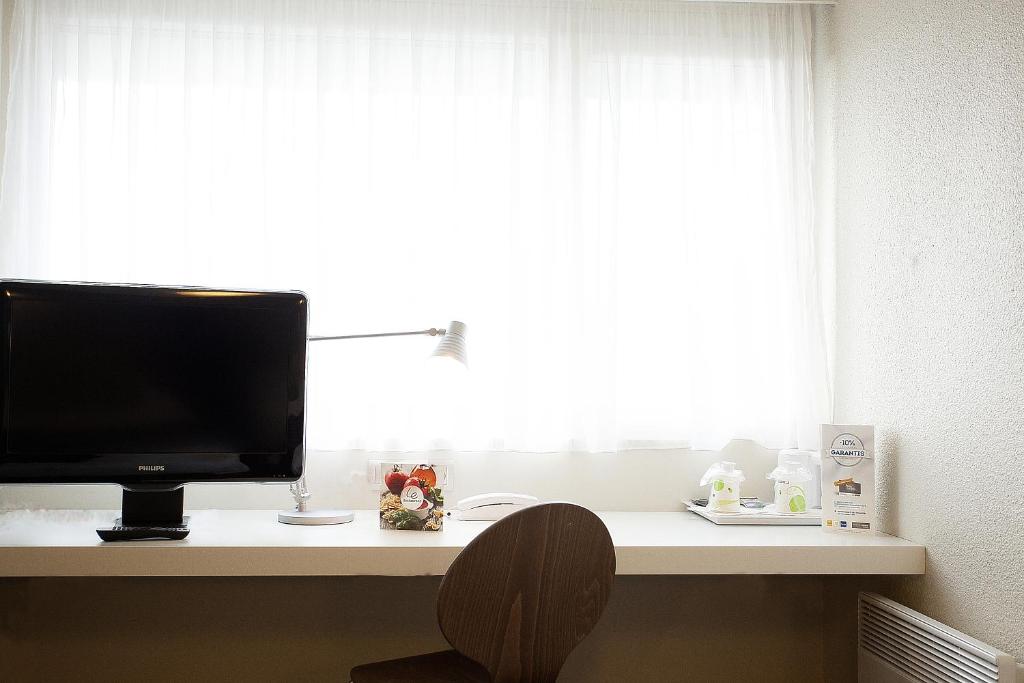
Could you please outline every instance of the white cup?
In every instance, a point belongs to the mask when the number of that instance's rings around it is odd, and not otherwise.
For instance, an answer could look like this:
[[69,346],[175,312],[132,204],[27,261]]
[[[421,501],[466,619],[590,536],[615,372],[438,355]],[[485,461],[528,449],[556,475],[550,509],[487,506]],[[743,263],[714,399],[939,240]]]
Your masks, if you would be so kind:
[[740,498],[740,485],[744,478],[742,471],[736,469],[735,464],[730,462],[722,462],[715,465],[706,473],[704,479],[709,485],[709,491],[707,509],[718,512],[742,512]]

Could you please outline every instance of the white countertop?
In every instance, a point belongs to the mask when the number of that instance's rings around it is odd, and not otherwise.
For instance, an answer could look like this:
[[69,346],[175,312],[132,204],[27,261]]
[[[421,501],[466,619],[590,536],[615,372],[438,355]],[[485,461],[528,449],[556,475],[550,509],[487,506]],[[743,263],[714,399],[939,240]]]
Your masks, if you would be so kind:
[[[92,510],[0,511],[0,576],[189,576],[442,575],[464,546],[490,523],[446,520],[443,532],[390,531],[378,529],[377,511],[359,511],[351,524],[318,527],[285,525],[276,522],[276,510],[190,510],[190,536],[183,541],[101,542],[93,529],[111,525],[118,512]],[[599,512],[614,540],[619,575],[794,574],[828,575],[889,574],[924,574],[925,547],[884,534],[827,532],[818,527],[718,526],[689,512]]]

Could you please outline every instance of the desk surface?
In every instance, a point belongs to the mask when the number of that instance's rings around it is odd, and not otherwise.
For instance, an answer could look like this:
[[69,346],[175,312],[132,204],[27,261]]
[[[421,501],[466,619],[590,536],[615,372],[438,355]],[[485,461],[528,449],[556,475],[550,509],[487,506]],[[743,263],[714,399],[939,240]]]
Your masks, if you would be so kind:
[[[307,528],[277,523],[275,510],[202,510],[189,512],[191,532],[187,540],[101,543],[93,529],[111,524],[117,512],[88,510],[0,511],[0,576],[189,576],[442,575],[463,547],[490,523],[447,520],[441,533],[379,530],[376,511],[359,511],[351,524]],[[609,529],[616,548],[619,575],[798,574],[822,575],[923,574],[925,570],[925,547],[888,535],[827,532],[818,527],[717,526],[689,512],[599,512]]]

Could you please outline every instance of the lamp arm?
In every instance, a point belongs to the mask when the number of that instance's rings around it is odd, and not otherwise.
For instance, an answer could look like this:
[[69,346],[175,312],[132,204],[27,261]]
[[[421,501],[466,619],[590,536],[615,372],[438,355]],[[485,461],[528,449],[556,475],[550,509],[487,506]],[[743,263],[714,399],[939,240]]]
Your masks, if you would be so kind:
[[422,335],[437,336],[446,334],[446,330],[442,328],[430,328],[425,330],[363,334],[332,336],[309,336],[307,341],[319,341],[370,338],[402,336]]

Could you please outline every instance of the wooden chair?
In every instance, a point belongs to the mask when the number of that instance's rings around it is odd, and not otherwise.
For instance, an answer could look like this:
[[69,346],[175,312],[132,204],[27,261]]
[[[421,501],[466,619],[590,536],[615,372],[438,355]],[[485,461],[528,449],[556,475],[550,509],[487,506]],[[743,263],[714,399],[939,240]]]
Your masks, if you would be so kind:
[[548,503],[526,508],[492,524],[465,547],[450,567],[441,584],[437,601],[438,623],[452,650],[358,666],[351,670],[352,683],[410,683],[439,682],[492,683],[553,683],[569,654],[596,625],[608,601],[615,569],[614,547],[606,527],[596,515],[583,507],[566,503]]

